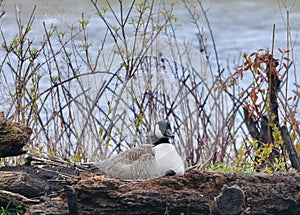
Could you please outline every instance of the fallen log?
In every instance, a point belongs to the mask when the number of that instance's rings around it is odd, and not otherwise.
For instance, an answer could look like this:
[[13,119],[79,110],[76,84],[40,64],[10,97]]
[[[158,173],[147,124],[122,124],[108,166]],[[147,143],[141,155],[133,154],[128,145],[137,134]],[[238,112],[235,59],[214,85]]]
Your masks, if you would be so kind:
[[27,152],[22,148],[29,142],[30,139],[30,135],[32,134],[32,129],[27,126],[14,122],[11,121],[4,116],[4,112],[0,112],[0,157],[5,157],[21,155]]
[[[270,175],[261,173],[249,174],[243,174],[190,170],[183,176],[169,176],[142,181],[123,181],[109,177],[100,173],[87,171],[80,174],[74,170],[74,175],[62,180],[63,178],[58,178],[60,174],[56,167],[52,177],[45,177],[46,170],[42,170],[37,167],[19,167],[15,173],[24,176],[19,179],[27,180],[27,183],[17,182],[21,185],[16,190],[12,189],[8,192],[13,192],[23,196],[27,203],[23,203],[28,214],[69,214],[69,208],[70,202],[64,190],[70,190],[73,199],[71,205],[78,207],[79,214],[172,214],[243,214],[300,214],[300,173],[278,173]],[[40,180],[48,185],[48,191],[44,193],[35,192],[37,196],[32,196],[32,192],[28,194],[28,187],[21,188],[27,184],[34,184],[36,180]],[[12,183],[9,178],[6,182],[7,171],[15,171],[12,169],[2,168],[0,176],[1,183]],[[0,188],[1,191],[8,189],[9,186]],[[0,198],[0,205],[5,204]],[[77,199],[77,206],[73,198]],[[18,200],[23,200],[19,195]],[[33,203],[29,200],[35,200]],[[68,185],[67,189],[64,186]]]

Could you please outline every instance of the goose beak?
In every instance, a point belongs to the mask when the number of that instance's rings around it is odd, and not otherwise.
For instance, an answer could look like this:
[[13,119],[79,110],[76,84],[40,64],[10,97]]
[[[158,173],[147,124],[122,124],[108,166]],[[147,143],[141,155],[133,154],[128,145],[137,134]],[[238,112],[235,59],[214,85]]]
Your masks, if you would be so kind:
[[174,132],[173,134],[172,132],[170,129],[166,129],[164,135],[166,137],[174,138],[175,134],[174,136]]

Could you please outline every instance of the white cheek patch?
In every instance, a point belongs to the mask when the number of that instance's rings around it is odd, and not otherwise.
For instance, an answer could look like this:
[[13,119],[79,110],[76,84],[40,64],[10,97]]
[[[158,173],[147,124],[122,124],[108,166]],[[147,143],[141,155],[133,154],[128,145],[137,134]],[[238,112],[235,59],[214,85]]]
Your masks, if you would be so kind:
[[159,138],[159,139],[163,137],[163,135],[160,129],[158,124],[156,124],[155,128],[155,132],[154,132],[156,137]]

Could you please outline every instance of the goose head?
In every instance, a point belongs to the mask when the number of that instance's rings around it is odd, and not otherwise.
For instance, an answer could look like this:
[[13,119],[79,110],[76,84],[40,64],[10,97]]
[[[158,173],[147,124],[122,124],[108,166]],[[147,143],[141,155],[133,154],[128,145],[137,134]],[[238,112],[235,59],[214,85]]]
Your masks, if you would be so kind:
[[160,121],[155,124],[155,125],[153,133],[150,137],[148,141],[151,143],[155,146],[161,143],[170,143],[169,140],[169,138],[174,138],[175,135],[174,134],[171,130],[171,127],[169,122],[165,121]]

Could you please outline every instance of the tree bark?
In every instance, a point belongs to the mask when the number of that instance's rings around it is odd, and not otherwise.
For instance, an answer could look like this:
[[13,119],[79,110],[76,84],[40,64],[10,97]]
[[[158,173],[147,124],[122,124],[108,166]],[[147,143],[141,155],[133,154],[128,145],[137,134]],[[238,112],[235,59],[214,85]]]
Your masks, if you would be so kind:
[[[73,199],[71,204],[78,208],[79,214],[163,214],[167,212],[171,214],[191,214],[195,213],[208,214],[241,214],[245,213],[254,214],[300,214],[300,173],[275,174],[269,175],[260,173],[250,174],[240,174],[217,172],[205,172],[194,170],[188,170],[184,176],[169,176],[142,181],[121,181],[96,172],[83,172],[79,174],[75,167],[68,171],[68,177],[64,169],[62,174],[57,168],[17,167],[1,168],[0,181],[0,200],[1,206],[6,205],[9,200],[13,200],[14,205],[23,204],[28,214],[70,214],[68,206],[68,198],[64,190],[66,184],[72,192],[72,196],[77,200],[77,206]],[[17,184],[20,186],[10,186],[10,184]],[[76,189],[74,193],[72,188]]]

